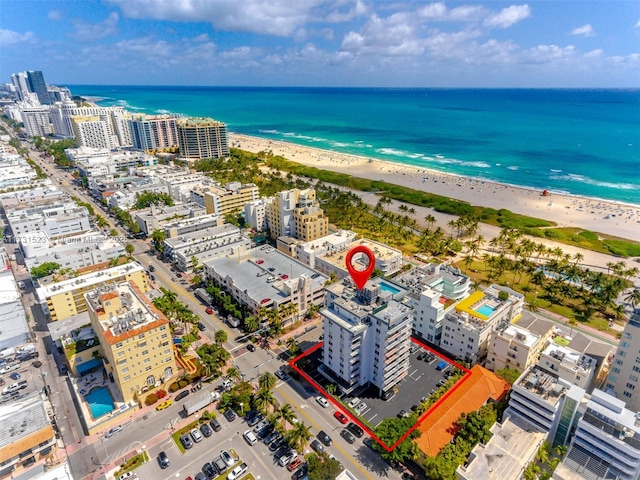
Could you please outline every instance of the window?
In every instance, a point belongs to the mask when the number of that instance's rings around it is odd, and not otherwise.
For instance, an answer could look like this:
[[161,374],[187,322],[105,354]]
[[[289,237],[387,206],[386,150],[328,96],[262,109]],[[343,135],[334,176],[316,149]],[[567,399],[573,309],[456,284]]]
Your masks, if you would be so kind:
[[145,336],[145,334],[143,333],[139,335],[138,338],[139,339],[143,339]]
[[146,347],[147,346],[147,342],[145,340],[144,342],[140,342],[138,346],[140,348]]
[[614,373],[619,374],[620,372],[620,368],[616,367],[613,367],[612,370]]
[[123,342],[120,342],[116,344],[116,348],[121,348],[123,344],[121,343]]
[[149,375],[151,376],[148,376],[145,382],[148,386],[153,386],[155,383],[155,378],[153,375]]
[[128,373],[129,369],[130,368],[126,367],[122,369],[122,373]]
[[123,378],[124,381],[128,381],[132,378],[130,377],[132,376],[128,375],[124,377]]

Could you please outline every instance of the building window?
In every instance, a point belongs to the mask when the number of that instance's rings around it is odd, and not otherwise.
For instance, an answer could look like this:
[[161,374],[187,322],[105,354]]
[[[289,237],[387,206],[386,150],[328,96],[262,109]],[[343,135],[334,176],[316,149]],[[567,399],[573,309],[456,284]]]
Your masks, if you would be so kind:
[[123,379],[125,382],[130,380],[132,378],[130,377],[132,376],[128,375],[123,378]]
[[147,385],[152,386],[156,383],[155,378],[153,375],[151,375],[147,377],[146,382]]
[[121,348],[123,344],[121,343],[123,342],[120,342],[116,344],[115,347],[117,348]]

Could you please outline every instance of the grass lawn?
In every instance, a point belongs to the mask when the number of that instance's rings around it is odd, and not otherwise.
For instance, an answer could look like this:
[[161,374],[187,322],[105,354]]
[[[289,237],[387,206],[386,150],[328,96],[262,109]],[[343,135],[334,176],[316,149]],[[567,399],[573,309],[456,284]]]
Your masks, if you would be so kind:
[[197,427],[200,423],[199,421],[195,421],[171,434],[171,437],[179,450],[181,454],[184,454],[186,450],[184,448],[181,441],[180,442],[180,437],[184,434],[189,434],[190,430]]
[[132,471],[141,466],[149,460],[149,457],[146,451],[143,451],[133,457],[122,464],[120,469],[115,472],[114,477],[117,478],[122,475],[130,471]]

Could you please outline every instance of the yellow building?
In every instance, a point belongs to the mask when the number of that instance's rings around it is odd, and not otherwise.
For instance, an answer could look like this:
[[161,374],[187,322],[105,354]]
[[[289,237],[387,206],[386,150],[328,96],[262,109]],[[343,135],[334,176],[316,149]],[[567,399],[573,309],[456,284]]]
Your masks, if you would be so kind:
[[65,280],[40,286],[36,291],[37,297],[44,312],[50,315],[50,321],[64,320],[79,313],[87,311],[87,307],[84,294],[100,286],[124,282],[133,281],[143,292],[147,292],[150,288],[147,282],[147,278],[143,266],[135,262],[104,269],[107,264],[102,264],[102,269],[97,268],[89,273]]
[[267,221],[272,239],[284,236],[292,237],[305,242],[328,235],[328,219],[318,204],[315,189],[292,189],[280,192],[271,198],[267,206]]
[[320,207],[312,205],[294,209],[294,219],[296,238],[303,242],[311,241],[328,235],[328,229],[329,221]]
[[158,386],[177,372],[168,319],[153,306],[133,281],[110,286],[103,286],[85,294],[89,315],[93,329],[99,340],[104,358],[103,363],[110,377],[112,377],[119,389],[125,402],[136,400],[139,394],[153,386]]
[[236,212],[243,212],[245,203],[251,202],[259,198],[259,188],[254,184],[242,184],[239,182],[226,183],[225,188],[210,186],[202,188],[206,212],[208,214],[216,214],[224,216],[229,213]]

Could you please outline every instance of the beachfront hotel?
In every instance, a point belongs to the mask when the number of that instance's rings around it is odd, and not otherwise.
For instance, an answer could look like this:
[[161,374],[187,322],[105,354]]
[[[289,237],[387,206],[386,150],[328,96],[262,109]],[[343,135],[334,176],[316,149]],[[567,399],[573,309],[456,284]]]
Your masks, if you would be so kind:
[[128,124],[131,131],[132,143],[134,148],[142,150],[153,150],[178,146],[178,141],[177,120],[180,116],[176,114],[146,115],[145,114],[135,114],[128,120]]
[[615,354],[613,364],[606,380],[606,391],[614,392],[617,397],[626,402],[629,408],[635,411],[640,411],[640,310],[636,310],[631,316],[624,328],[619,345]]
[[125,282],[96,288],[84,294],[92,327],[97,337],[104,357],[102,363],[110,379],[116,383],[125,403],[136,399],[141,393],[151,387],[160,385],[177,372],[177,367],[172,344],[168,319],[152,305],[135,283]]
[[181,158],[196,159],[223,158],[229,156],[227,124],[207,117],[199,118],[190,117],[177,120],[177,129],[179,150]]
[[326,287],[326,307],[320,311],[323,323],[324,336],[323,363],[319,370],[326,377],[337,384],[343,393],[349,394],[358,388],[368,385],[376,387],[380,396],[391,390],[408,375],[413,313],[412,308],[402,302],[406,291],[399,289],[390,292],[387,283],[380,279],[369,281],[361,291],[357,290],[350,278]]
[[89,272],[75,277],[60,281],[43,284],[36,289],[36,297],[44,313],[48,316],[50,321],[60,321],[88,310],[84,294],[102,285],[113,284],[131,281],[135,283],[142,292],[146,292],[150,289],[144,269],[139,263],[133,262],[106,269],[107,263],[98,264],[88,268]]

